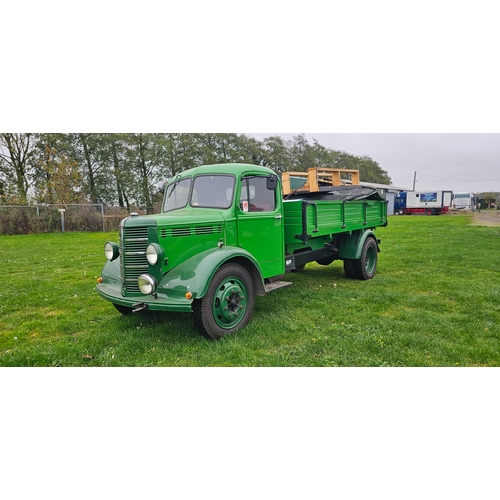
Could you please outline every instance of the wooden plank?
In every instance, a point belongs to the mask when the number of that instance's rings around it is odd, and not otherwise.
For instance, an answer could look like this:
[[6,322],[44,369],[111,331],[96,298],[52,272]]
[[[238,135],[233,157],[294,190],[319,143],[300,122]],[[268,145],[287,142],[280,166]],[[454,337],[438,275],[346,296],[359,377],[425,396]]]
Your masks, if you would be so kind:
[[[345,185],[346,181],[341,179],[341,174],[351,174],[351,185],[359,185],[360,181],[359,170],[349,169],[337,169],[325,167],[310,167],[307,172],[283,172],[282,177],[283,194],[288,196],[292,191],[299,192],[305,191],[312,192],[319,192],[321,185],[321,183],[333,186],[338,186]],[[291,177],[298,177],[307,178],[308,182],[300,188],[295,190],[291,188]]]

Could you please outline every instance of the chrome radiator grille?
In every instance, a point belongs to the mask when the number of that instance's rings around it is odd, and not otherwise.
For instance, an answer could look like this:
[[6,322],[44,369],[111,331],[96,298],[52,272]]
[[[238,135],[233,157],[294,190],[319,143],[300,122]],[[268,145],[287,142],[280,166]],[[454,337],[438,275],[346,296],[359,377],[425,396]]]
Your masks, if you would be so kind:
[[148,227],[123,227],[121,231],[121,245],[120,260],[122,280],[122,290],[134,293],[140,293],[137,280],[140,275],[148,271],[148,262],[146,258],[146,250],[148,243]]

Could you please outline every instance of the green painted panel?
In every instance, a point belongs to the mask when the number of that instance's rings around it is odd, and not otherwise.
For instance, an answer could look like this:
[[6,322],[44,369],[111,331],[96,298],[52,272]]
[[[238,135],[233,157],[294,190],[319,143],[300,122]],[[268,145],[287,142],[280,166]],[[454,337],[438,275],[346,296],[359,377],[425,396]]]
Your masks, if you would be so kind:
[[[347,202],[340,200],[322,200],[308,201],[300,200],[284,201],[285,229],[285,244],[287,253],[293,253],[308,248],[314,249],[322,247],[326,241],[331,241],[336,235],[384,225],[387,221],[387,206],[385,201],[373,200],[359,200]],[[304,215],[306,223],[304,227],[303,220]]]

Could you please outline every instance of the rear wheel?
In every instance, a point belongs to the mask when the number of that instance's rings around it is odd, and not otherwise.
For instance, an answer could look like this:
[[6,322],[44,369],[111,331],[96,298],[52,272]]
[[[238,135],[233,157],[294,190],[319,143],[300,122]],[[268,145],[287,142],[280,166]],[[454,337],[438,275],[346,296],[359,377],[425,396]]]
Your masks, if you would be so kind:
[[376,242],[373,238],[369,237],[364,243],[360,259],[352,260],[353,271],[355,279],[366,280],[373,278],[376,272],[378,257],[378,250]]
[[346,277],[350,279],[355,279],[356,277],[353,264],[354,261],[351,259],[344,259],[343,264]]
[[214,339],[219,339],[242,328],[247,325],[252,315],[254,304],[254,286],[250,275],[246,269],[238,264],[229,263],[220,267],[214,276],[204,297],[193,302],[193,316],[195,325],[202,334]]

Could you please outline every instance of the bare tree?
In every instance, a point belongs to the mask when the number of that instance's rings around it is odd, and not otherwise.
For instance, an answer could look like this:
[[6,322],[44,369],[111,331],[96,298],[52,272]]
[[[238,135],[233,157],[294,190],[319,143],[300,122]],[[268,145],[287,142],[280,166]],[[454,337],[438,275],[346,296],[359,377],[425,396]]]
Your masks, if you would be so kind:
[[9,190],[10,185],[13,187],[14,195],[18,203],[22,204],[26,204],[28,199],[28,191],[34,180],[36,169],[35,162],[37,134],[27,133],[2,133],[0,136],[0,173],[3,178],[3,186],[4,191]]

